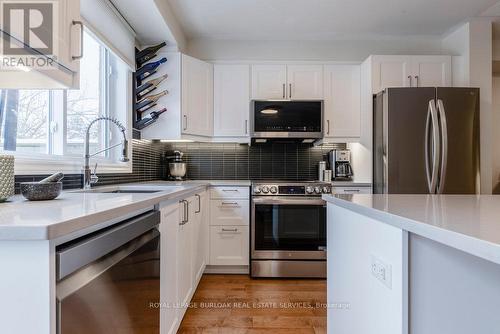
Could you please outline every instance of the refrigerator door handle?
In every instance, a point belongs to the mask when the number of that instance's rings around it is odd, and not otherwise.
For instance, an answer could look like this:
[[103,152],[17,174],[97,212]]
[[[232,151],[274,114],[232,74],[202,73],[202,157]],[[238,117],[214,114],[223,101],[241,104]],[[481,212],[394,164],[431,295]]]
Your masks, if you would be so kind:
[[[436,191],[438,175],[439,153],[440,148],[439,143],[439,131],[438,114],[436,109],[436,105],[434,100],[430,100],[429,103],[428,112],[425,131],[425,163],[426,171],[429,193],[435,195]],[[432,130],[432,165],[430,164],[429,159],[430,154],[429,153],[430,130]]]
[[442,195],[446,176],[447,165],[448,147],[448,143],[447,122],[445,108],[442,100],[438,99],[437,102],[437,107],[439,114],[440,125],[441,133],[441,164],[440,169],[439,184],[437,187],[437,192]]

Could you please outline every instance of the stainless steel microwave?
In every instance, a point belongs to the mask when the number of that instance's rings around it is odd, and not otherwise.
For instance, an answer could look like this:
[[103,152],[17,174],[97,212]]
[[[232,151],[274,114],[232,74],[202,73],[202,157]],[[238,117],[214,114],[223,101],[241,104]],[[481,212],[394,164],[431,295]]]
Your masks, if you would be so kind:
[[250,130],[252,138],[262,138],[266,139],[281,138],[316,139],[323,137],[323,101],[262,101],[256,100],[251,102],[251,115]]

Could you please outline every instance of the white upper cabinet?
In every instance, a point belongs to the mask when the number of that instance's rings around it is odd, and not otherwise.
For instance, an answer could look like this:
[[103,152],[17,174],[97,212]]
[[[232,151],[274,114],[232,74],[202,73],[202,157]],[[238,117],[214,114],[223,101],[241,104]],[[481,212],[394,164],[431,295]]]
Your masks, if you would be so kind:
[[268,99],[315,100],[323,98],[323,65],[252,65],[252,99],[259,99],[263,100]]
[[361,107],[360,92],[361,78],[359,65],[326,65],[324,69],[324,74],[325,78],[324,83],[325,90],[324,103],[324,138],[345,138],[360,137]]
[[287,77],[288,81],[287,90],[287,98],[297,100],[309,100],[307,99],[316,100],[323,99],[323,65],[287,65]]
[[287,69],[286,65],[252,65],[252,99],[286,99]]
[[452,86],[451,69],[451,56],[413,56],[412,61],[413,87],[443,87]]
[[250,65],[227,65],[214,65],[214,137],[247,137],[249,129],[250,87]]
[[211,64],[186,55],[182,55],[182,67],[181,71],[182,81],[182,96],[181,100],[182,116],[181,124],[182,128],[182,134],[202,136],[209,137],[213,135],[213,65]]
[[[80,59],[83,54],[82,39],[83,27],[80,16],[80,0],[62,0],[57,2],[46,4],[46,7],[32,9],[41,15],[42,24],[52,24],[48,26],[42,26],[43,30],[53,33],[40,36],[33,32],[28,33],[5,27],[12,37],[8,38],[2,34],[4,45],[9,45],[16,50],[16,54],[11,54],[4,46],[1,52],[2,56],[13,57],[21,57],[28,65],[21,68],[0,69],[0,89],[22,89],[79,88],[79,68]],[[18,20],[18,16],[30,9],[24,8],[18,8],[5,9],[4,16],[10,16],[11,21]],[[37,67],[29,66],[30,63],[37,64]],[[24,36],[29,36],[29,40],[24,40]],[[23,29],[28,29],[26,23]],[[29,57],[28,61],[24,60]]]
[[411,56],[373,56],[372,69],[372,81],[373,93],[375,94],[389,87],[411,87],[412,75],[412,71]]
[[451,56],[402,56],[384,55],[382,56],[372,56],[372,83],[373,93],[375,94],[386,88],[393,87],[436,87],[451,86],[452,81],[451,74]]

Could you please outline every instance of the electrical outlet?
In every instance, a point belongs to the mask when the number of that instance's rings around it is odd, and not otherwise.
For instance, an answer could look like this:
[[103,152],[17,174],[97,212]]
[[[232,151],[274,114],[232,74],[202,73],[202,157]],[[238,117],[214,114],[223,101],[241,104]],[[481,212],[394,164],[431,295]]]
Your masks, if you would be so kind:
[[392,288],[392,267],[391,265],[384,262],[380,259],[373,255],[371,255],[371,272],[374,277],[375,277],[390,289]]

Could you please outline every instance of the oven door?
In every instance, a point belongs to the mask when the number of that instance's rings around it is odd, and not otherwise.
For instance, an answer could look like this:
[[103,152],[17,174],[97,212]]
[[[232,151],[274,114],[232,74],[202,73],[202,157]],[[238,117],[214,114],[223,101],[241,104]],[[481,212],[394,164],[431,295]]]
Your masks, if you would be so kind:
[[252,259],[322,260],[326,258],[326,203],[320,198],[261,197],[254,197],[252,201],[251,254]]

